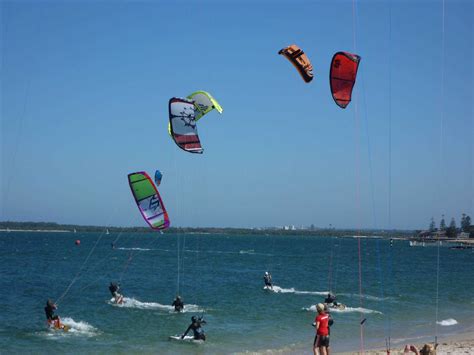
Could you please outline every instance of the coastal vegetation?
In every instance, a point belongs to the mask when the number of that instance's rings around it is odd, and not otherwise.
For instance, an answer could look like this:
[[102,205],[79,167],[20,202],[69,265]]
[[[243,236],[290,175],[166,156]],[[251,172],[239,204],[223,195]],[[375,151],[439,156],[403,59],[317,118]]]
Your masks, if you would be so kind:
[[441,237],[450,238],[474,238],[474,227],[471,223],[471,217],[464,213],[462,213],[460,222],[460,226],[458,228],[454,217],[452,217],[450,221],[449,226],[447,226],[444,214],[443,214],[439,223],[439,227],[437,229],[435,220],[432,216],[428,229],[429,230],[421,231],[417,231],[417,236],[421,237],[430,238],[443,238]]
[[[385,230],[363,229],[359,230],[355,229],[337,229],[331,226],[330,228],[319,228],[312,226],[307,229],[302,229],[290,230],[280,227],[252,228],[235,228],[203,227],[171,227],[163,231],[165,234],[188,233],[224,234],[247,235],[297,235],[320,236],[361,236],[391,238],[408,238],[413,236],[414,230]],[[0,223],[0,230],[8,230],[13,231],[18,230],[41,231],[85,232],[103,232],[107,230],[111,233],[157,233],[148,227],[128,227],[106,226],[75,225],[71,224],[60,224],[52,222],[19,222],[5,221]]]

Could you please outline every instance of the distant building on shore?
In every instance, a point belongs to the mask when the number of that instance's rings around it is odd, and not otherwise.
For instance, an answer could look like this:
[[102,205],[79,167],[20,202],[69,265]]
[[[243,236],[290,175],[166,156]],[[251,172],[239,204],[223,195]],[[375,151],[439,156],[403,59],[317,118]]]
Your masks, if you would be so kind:
[[[415,235],[414,234],[414,238],[419,239],[445,239],[449,238],[446,230],[441,230],[443,231],[438,230],[434,231],[424,230],[422,231],[417,231]],[[457,239],[463,239],[474,238],[474,225],[471,225],[469,231],[470,232],[458,232],[455,237]],[[449,239],[453,239],[455,238],[451,238]]]

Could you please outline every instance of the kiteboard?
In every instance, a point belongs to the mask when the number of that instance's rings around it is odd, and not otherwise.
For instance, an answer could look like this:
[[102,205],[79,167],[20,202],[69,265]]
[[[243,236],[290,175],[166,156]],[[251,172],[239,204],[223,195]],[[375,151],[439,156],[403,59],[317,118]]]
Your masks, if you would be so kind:
[[71,327],[67,325],[63,325],[62,328],[57,328],[57,330],[64,330],[62,331],[67,332],[69,331]]
[[204,340],[196,339],[195,340],[193,336],[186,336],[183,338],[182,339],[181,335],[176,335],[172,336],[169,336],[169,340],[184,342],[188,342],[195,343],[199,344],[204,343]]
[[118,305],[125,303],[124,298],[124,296],[122,295],[117,296],[119,297],[114,297],[110,299],[110,302],[117,304],[120,304]]
[[267,286],[267,285],[263,287],[263,290],[273,291],[273,287],[271,286]]
[[56,322],[49,323],[48,321],[48,328],[49,328],[56,331],[62,331],[67,332],[69,331],[71,327],[65,324],[59,324]]

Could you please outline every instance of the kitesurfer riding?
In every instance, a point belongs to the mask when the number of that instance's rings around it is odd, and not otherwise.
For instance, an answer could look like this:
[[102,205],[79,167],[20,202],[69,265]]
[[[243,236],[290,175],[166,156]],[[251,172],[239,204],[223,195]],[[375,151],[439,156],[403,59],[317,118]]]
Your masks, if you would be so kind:
[[337,307],[336,296],[331,293],[328,293],[327,297],[325,298],[324,303],[325,303],[329,306],[333,305]]
[[180,296],[178,294],[172,304],[173,307],[174,305],[174,310],[177,312],[182,312],[184,308],[184,304]]
[[264,276],[264,280],[265,286],[270,288],[273,289],[272,283],[272,279],[271,274],[270,274],[267,272],[265,272]]
[[202,317],[192,316],[191,320],[192,322],[189,326],[185,332],[181,337],[181,339],[185,339],[184,338],[191,329],[193,332],[194,340],[201,340],[205,341],[206,337],[203,329],[201,326],[202,324],[206,324],[206,322]]
[[328,293],[327,297],[325,298],[324,303],[328,308],[345,309],[346,307],[345,305],[336,301],[336,296],[331,293]]
[[52,300],[48,299],[46,305],[46,307],[44,308],[47,320],[49,326],[54,328],[61,329],[64,327],[60,321],[60,317],[54,314],[54,312],[57,308],[57,306]]
[[116,303],[118,304],[122,303],[123,299],[123,295],[120,292],[120,286],[116,283],[111,282],[109,286],[109,290],[114,298]]

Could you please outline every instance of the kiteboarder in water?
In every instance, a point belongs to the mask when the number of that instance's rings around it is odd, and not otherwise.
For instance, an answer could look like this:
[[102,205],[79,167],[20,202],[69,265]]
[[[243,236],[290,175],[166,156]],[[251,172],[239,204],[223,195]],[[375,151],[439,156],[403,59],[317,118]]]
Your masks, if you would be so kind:
[[109,290],[114,298],[116,303],[119,304],[121,304],[123,300],[123,296],[120,292],[120,286],[116,283],[111,282],[109,286]]
[[325,298],[324,303],[328,305],[329,306],[333,305],[337,306],[336,297],[336,296],[331,293],[328,293],[327,297]]
[[174,310],[177,312],[182,312],[184,308],[184,304],[180,296],[178,294],[172,304],[173,307],[174,305]]
[[270,274],[267,272],[265,272],[264,277],[265,286],[270,288],[273,289],[272,283],[272,279],[271,274]]
[[181,337],[181,339],[185,339],[184,338],[191,329],[193,332],[194,340],[201,340],[205,341],[206,337],[203,329],[201,326],[202,324],[206,324],[206,321],[201,318],[203,317],[192,316],[191,320],[192,322],[189,326],[185,332]]
[[328,293],[328,294],[324,301],[326,308],[330,308],[345,309],[346,307],[345,305],[336,301],[336,297],[334,294],[330,293]]
[[44,308],[47,320],[49,326],[54,328],[61,329],[64,327],[61,323],[59,316],[54,314],[54,312],[57,308],[57,307],[52,300],[48,299],[46,305],[46,307]]

